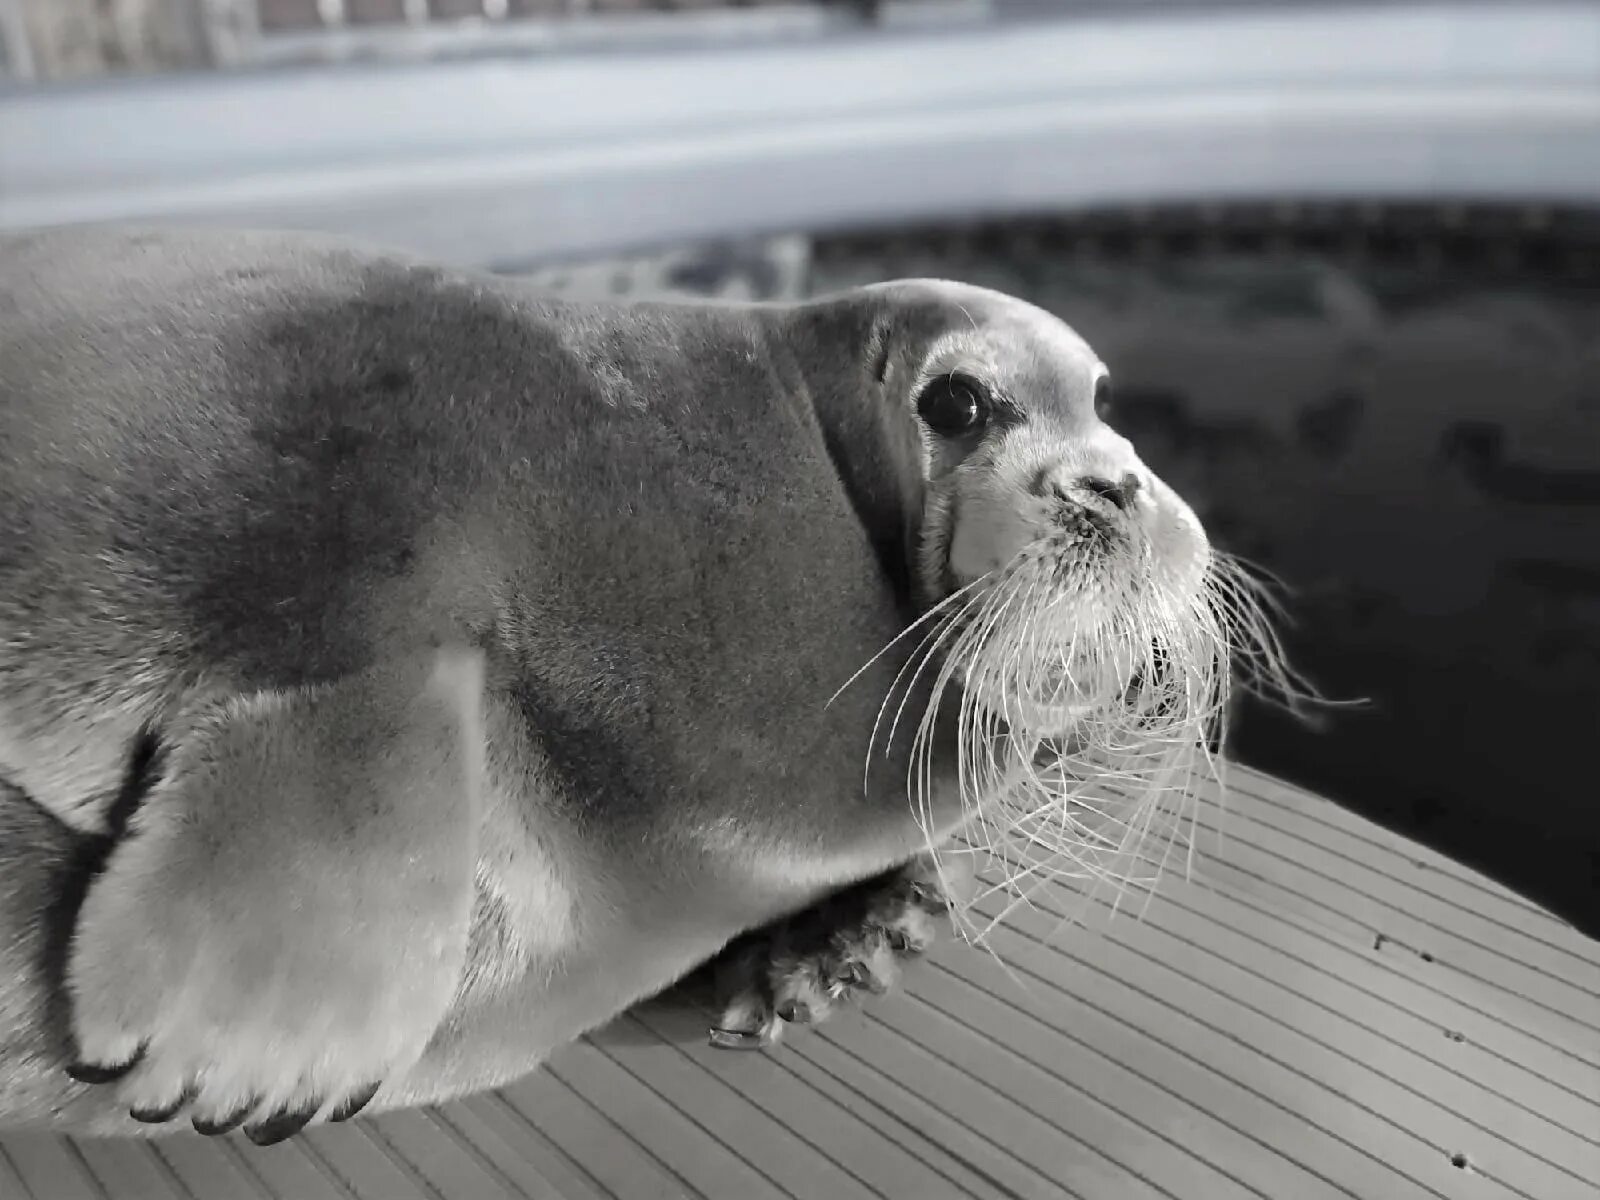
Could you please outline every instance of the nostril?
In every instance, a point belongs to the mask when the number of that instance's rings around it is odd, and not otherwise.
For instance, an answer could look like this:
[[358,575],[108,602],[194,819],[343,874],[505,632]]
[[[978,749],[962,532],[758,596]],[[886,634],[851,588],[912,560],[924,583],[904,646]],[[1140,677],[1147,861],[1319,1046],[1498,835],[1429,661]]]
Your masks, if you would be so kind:
[[1037,472],[1032,481],[1031,490],[1034,495],[1045,498],[1053,498],[1063,501],[1071,501],[1068,487],[1060,478],[1053,467],[1047,466]]
[[1135,473],[1127,472],[1117,482],[1101,476],[1088,475],[1064,480],[1051,468],[1042,469],[1033,479],[1032,491],[1035,495],[1054,498],[1069,503],[1081,502],[1082,495],[1086,492],[1106,499],[1120,509],[1129,508],[1143,487],[1142,481]]
[[1120,509],[1127,509],[1133,502],[1142,485],[1138,477],[1130,472],[1124,474],[1119,481],[1113,481],[1097,476],[1084,476],[1077,481],[1078,486],[1083,489],[1108,500]]

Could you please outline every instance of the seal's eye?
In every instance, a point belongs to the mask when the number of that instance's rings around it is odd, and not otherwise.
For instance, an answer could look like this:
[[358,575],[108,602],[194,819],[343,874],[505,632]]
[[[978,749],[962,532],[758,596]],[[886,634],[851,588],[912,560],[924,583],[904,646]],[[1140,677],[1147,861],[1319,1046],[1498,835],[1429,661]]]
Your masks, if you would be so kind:
[[918,410],[923,420],[935,433],[948,437],[976,432],[987,423],[990,413],[989,403],[980,386],[958,375],[947,375],[934,380],[923,390],[918,399]]
[[1113,408],[1112,388],[1108,377],[1102,376],[1095,383],[1093,402],[1095,412],[1100,421],[1109,421]]

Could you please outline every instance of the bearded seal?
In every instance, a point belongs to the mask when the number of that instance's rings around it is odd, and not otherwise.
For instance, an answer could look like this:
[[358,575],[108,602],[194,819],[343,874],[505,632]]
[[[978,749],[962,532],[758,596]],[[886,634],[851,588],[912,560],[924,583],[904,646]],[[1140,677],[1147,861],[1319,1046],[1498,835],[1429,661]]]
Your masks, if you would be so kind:
[[[310,234],[105,228],[12,235],[0,242],[0,1039],[0,1122],[100,1133],[235,1129],[268,1144],[315,1122],[493,1087],[708,961],[731,973],[721,1040],[761,1044],[855,988],[879,989],[952,900],[939,849],[960,831],[1014,832],[1099,875],[1142,846],[1187,754],[1203,754],[1246,603],[1192,513],[1106,421],[1107,368],[1065,324],[1015,298],[950,282],[905,280],[793,304],[566,304],[518,284]],[[1146,785],[1127,810],[1084,796],[1093,772]]]

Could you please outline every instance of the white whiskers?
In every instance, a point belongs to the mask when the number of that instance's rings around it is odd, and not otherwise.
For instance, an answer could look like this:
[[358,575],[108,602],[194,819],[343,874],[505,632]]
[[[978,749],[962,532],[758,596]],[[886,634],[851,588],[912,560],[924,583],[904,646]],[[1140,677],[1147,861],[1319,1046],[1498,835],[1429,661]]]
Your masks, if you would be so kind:
[[[940,711],[954,703],[955,769],[967,843],[984,852],[1003,877],[954,913],[965,936],[977,942],[1042,886],[1065,879],[1083,884],[1085,906],[1106,886],[1114,889],[1113,912],[1130,889],[1149,893],[1181,849],[1186,873],[1192,868],[1199,788],[1207,779],[1221,785],[1226,704],[1235,686],[1270,697],[1294,710],[1316,694],[1289,669],[1272,622],[1282,611],[1267,585],[1234,558],[1212,551],[1201,586],[1190,595],[1167,594],[1148,567],[1149,546],[1062,535],[1028,548],[1007,566],[946,599],[912,627],[924,633],[881,705],[872,744],[892,745],[918,682],[930,679],[931,696],[913,734],[908,778],[912,800],[936,861],[935,762],[949,752],[936,736]],[[998,915],[974,921],[973,905],[1000,898]]]

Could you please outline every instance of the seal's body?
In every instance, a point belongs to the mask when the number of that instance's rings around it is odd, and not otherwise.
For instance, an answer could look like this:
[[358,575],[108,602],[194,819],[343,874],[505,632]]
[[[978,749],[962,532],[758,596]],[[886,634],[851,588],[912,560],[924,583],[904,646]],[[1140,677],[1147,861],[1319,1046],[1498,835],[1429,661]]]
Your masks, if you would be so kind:
[[[956,443],[917,420],[917,386],[951,375],[929,346],[1006,360],[1001,298],[944,284],[868,290],[801,306],[568,305],[498,281],[307,236],[113,231],[43,233],[0,241],[0,1122],[132,1133],[183,1113],[208,1132],[243,1122],[262,1141],[356,1107],[436,1100],[503,1081],[717,953],[733,938],[902,865],[964,817],[956,799],[908,804],[906,750],[890,742],[863,773],[883,698],[914,649],[900,634],[927,608],[1013,552],[986,467],[982,524],[960,525]],[[1067,356],[1028,346],[1007,369],[1088,397],[1099,364],[1062,330]],[[1112,508],[1131,502],[1141,468],[1117,439]],[[1100,454],[1077,429],[1073,471]],[[933,754],[931,776],[950,778],[949,755]]]

